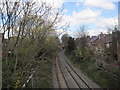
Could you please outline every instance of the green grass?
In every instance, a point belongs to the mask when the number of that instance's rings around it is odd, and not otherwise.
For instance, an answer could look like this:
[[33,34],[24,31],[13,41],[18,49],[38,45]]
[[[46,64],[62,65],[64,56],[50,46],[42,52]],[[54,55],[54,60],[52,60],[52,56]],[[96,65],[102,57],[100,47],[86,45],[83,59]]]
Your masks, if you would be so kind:
[[79,61],[74,58],[76,57],[72,56],[69,56],[67,55],[70,60],[74,63],[76,67],[78,67],[82,70],[85,75],[86,75],[99,85],[103,88],[118,88],[119,86],[118,82],[120,82],[120,80],[119,80],[116,78],[110,75],[102,70],[98,69],[98,67],[96,67],[95,62],[94,60],[88,60],[84,61],[84,62],[79,60]]

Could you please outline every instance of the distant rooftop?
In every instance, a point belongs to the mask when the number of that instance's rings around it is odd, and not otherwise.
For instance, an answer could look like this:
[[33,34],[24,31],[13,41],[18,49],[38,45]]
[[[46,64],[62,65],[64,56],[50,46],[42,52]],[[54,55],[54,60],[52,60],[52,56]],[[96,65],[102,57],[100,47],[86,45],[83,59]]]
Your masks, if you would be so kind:
[[96,41],[99,37],[100,36],[95,36],[91,38],[90,41],[91,42],[92,42]]

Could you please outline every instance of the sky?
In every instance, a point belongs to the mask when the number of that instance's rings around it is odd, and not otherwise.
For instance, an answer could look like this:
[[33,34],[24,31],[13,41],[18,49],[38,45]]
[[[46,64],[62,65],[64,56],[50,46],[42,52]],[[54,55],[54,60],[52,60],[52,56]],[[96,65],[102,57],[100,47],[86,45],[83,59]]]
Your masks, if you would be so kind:
[[87,31],[90,36],[97,35],[102,32],[105,33],[109,32],[108,31],[108,27],[112,28],[116,25],[118,25],[118,1],[120,1],[120,0],[46,0],[46,2],[51,3],[55,2],[54,3],[53,7],[55,8],[59,8],[63,5],[64,10],[63,11],[63,15],[64,13],[63,17],[62,22],[63,20],[62,24],[66,23],[70,23],[70,26],[68,30],[67,29],[67,33],[71,35],[71,36],[75,36],[75,35],[78,31],[80,26],[84,25],[89,28],[88,29]]
[[69,22],[70,24],[70,26],[67,32],[69,32],[67,33],[73,36],[75,36],[75,35],[78,31],[80,26],[84,25],[88,27],[88,30],[87,31],[90,36],[97,35],[102,32],[105,33],[107,33],[108,30],[107,27],[111,27],[111,28],[116,25],[118,25],[118,2],[117,0],[112,1],[108,0],[84,0],[79,2],[79,0],[75,1],[69,1],[71,0],[67,1],[68,0],[64,1],[63,2],[64,6],[63,4],[64,9],[63,14],[64,14],[63,19],[64,24],[65,22]]
[[[84,25],[89,28],[87,30],[87,31],[90,36],[97,35],[102,32],[105,33],[107,33],[107,27],[108,27],[112,28],[113,26],[118,25],[118,1],[120,1],[120,0],[34,0],[32,1],[39,2],[44,1],[52,5],[53,5],[54,8],[59,8],[63,7],[64,9],[62,13],[63,15],[64,13],[62,20],[61,26],[65,24],[65,23],[69,23],[70,24],[68,29],[66,33],[67,33],[72,36],[76,36],[75,35],[78,31],[80,26]],[[58,30],[61,31],[63,30]]]

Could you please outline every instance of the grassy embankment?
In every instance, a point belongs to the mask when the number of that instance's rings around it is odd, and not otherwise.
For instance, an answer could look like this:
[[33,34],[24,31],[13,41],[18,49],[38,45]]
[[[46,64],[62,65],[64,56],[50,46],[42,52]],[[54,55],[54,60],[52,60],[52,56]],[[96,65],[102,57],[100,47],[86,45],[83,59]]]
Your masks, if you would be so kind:
[[[36,72],[37,72],[36,75],[37,73],[36,77],[37,76],[35,79],[35,82],[37,80],[38,81],[37,84],[37,88],[53,88],[52,80],[53,82],[52,75],[52,66],[53,62],[52,64],[54,57],[55,59],[55,53],[60,50],[58,48],[56,51],[51,54],[45,57],[50,58],[48,60],[44,60],[40,62],[37,62],[36,65],[39,66]],[[32,82],[30,82],[30,88],[32,86]]]
[[[52,63],[55,56],[55,53],[60,49],[56,49],[55,51],[49,53],[44,57],[47,59],[43,60],[36,60],[36,61],[32,63],[36,68],[37,65],[37,68],[34,75],[34,79],[33,77],[27,85],[27,88],[51,88],[53,87],[52,82],[53,78],[52,80]],[[16,73],[17,76],[14,78],[18,78],[19,76],[19,81],[21,82],[14,82],[14,79],[10,79],[12,80],[9,82],[11,86],[12,84],[13,88],[21,88],[24,83],[26,83],[26,81],[28,78],[30,74],[31,73],[27,70],[24,70],[25,74],[24,77],[19,73],[21,72]],[[15,75],[12,73],[13,71],[14,62],[10,61],[12,62],[8,64],[10,65],[9,72],[8,71],[7,69],[6,71],[5,62],[5,58],[3,58],[3,63],[2,61],[3,65],[3,83],[4,81],[3,86],[5,87],[6,85],[4,84],[8,81],[5,80],[7,74],[10,73],[11,76]]]
[[120,81],[120,78],[118,81],[118,78],[113,77],[113,76],[106,72],[102,70],[97,67],[94,60],[80,61],[76,60],[76,57],[72,55],[67,55],[66,53],[66,55],[75,65],[77,67],[81,69],[85,75],[86,75],[99,85],[103,88],[116,88],[120,87],[120,83],[119,85]]

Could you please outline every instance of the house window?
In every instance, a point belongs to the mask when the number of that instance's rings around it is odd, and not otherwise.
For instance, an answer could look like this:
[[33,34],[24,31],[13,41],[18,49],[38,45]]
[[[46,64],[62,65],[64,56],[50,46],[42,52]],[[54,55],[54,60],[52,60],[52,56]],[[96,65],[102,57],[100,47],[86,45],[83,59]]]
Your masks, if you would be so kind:
[[110,46],[110,44],[106,44],[106,47],[109,48]]

